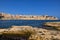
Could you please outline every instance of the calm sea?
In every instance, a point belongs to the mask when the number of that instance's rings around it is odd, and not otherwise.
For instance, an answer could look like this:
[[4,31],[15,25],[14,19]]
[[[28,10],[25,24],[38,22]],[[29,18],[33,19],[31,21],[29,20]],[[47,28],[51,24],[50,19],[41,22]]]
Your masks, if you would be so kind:
[[60,20],[0,20],[0,28],[8,28],[14,25],[19,26],[29,26],[38,27],[42,27],[43,23],[48,22],[60,22]]

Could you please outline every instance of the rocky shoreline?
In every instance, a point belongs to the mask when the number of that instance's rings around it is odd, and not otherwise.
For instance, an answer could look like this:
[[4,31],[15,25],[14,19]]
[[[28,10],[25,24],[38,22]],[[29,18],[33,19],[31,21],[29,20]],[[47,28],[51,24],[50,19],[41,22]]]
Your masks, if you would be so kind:
[[55,29],[60,30],[60,22],[47,22],[43,24],[45,25],[43,26],[53,27]]
[[44,28],[42,28],[44,27],[40,28],[29,26],[12,26],[11,28],[5,29],[0,29],[0,40],[60,40],[60,31],[53,29],[54,30],[48,29],[48,27]]

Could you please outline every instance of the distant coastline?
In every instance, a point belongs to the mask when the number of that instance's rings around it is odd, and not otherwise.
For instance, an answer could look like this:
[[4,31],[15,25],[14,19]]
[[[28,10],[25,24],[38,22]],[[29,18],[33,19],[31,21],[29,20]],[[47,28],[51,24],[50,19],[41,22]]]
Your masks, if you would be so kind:
[[0,20],[58,20],[58,18],[53,16],[43,15],[39,16],[29,15],[13,15],[5,13],[0,13]]

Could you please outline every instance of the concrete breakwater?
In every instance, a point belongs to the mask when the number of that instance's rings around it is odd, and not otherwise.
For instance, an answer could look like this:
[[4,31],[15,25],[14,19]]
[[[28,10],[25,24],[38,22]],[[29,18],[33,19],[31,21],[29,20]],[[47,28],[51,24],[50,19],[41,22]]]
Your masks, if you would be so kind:
[[39,16],[41,15],[38,16],[34,15],[14,15],[2,13],[0,13],[0,19],[5,20],[15,19],[19,20],[17,19],[29,20],[58,20],[58,18],[53,16],[43,15]]
[[40,28],[29,26],[12,26],[11,28],[5,29],[0,29],[0,40],[60,40],[60,31],[56,30],[49,30],[51,29],[47,30],[49,29]]

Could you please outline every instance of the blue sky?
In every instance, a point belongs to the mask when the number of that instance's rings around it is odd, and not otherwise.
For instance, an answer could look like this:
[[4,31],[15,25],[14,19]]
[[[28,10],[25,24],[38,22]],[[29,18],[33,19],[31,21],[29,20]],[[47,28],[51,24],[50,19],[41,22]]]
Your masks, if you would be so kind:
[[60,0],[0,0],[0,12],[3,12],[12,14],[16,14],[29,15],[48,15],[53,16],[60,17]]

